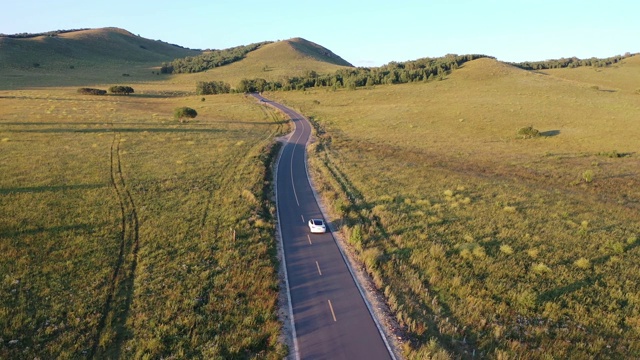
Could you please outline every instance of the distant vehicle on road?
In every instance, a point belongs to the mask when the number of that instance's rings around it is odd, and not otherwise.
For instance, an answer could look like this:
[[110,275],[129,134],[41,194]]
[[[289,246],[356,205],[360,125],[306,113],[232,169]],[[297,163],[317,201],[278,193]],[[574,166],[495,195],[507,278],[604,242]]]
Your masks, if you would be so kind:
[[309,228],[311,233],[325,233],[326,231],[326,226],[323,220],[321,219],[310,219],[308,223]]

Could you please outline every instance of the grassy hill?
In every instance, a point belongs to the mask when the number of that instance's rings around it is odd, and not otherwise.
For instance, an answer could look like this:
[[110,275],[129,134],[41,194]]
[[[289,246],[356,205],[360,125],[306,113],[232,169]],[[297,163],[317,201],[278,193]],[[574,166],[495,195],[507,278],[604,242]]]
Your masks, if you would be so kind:
[[0,37],[0,76],[5,79],[0,85],[0,89],[11,89],[23,87],[80,86],[121,83],[143,83],[164,81],[180,92],[193,92],[197,81],[225,81],[234,86],[244,78],[263,78],[270,81],[287,76],[302,76],[312,71],[320,74],[329,73],[352,65],[322,46],[300,38],[291,39],[268,44],[250,53],[241,61],[202,72],[189,74],[159,75],[157,70],[161,64],[176,59],[201,54],[202,52],[143,38],[118,28],[105,28],[67,32],[53,36],[22,38]]
[[156,79],[151,68],[159,66],[162,62],[181,57],[197,55],[200,51],[183,48],[178,46],[137,36],[125,30],[116,28],[102,28],[63,33],[55,36],[41,36],[30,38],[20,38],[0,37],[0,76],[7,80],[2,82],[1,88],[13,88],[23,86],[44,86],[77,85],[122,81],[122,74],[128,74],[137,81]]
[[640,73],[640,55],[634,55],[617,64],[605,68],[593,67],[580,67],[573,69],[569,68],[557,69],[541,70],[540,73],[547,74],[552,76],[582,83],[588,86],[597,87],[604,91],[625,92],[638,92],[640,89],[640,79],[636,74]]
[[197,81],[224,81],[234,86],[244,79],[262,78],[269,81],[279,80],[283,77],[302,76],[312,71],[321,74],[334,73],[336,70],[352,66],[352,65],[318,44],[299,38],[295,38],[265,45],[258,49],[249,53],[243,60],[225,66],[212,69],[203,73],[185,74],[171,78],[171,83],[182,85],[182,90],[191,90]]
[[[639,57],[635,56],[609,67],[527,71],[487,58],[469,61],[441,81],[335,91],[315,90],[269,93],[311,116],[321,129],[316,148],[309,155],[316,180],[343,225],[344,234],[359,255],[411,340],[407,358],[425,358],[443,347],[455,358],[469,357],[538,359],[547,357],[604,358],[640,357],[639,275],[640,251],[640,142],[638,95],[634,88],[640,84]],[[517,130],[528,125],[540,130],[542,137],[520,140]]]

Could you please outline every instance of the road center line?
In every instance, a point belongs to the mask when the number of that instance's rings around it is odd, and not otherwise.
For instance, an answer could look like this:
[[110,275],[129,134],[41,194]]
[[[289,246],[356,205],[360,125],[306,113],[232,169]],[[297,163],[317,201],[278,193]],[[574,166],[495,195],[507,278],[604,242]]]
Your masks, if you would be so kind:
[[295,198],[297,205],[300,206],[300,204],[298,199],[297,194],[295,187],[294,179],[293,174],[293,161],[294,151],[292,151],[291,156],[290,166],[290,170],[291,178],[292,188]]
[[330,300],[328,300],[328,302],[330,309],[334,322],[338,322],[337,321],[332,305],[332,304]]
[[304,217],[305,216],[301,215],[302,222],[304,223],[305,221]]
[[[300,205],[296,190],[295,185],[293,174],[293,160],[295,152],[295,146],[294,149],[291,153],[290,166],[290,171],[292,186],[293,191],[297,205],[300,206]],[[299,133],[298,137],[295,141],[295,144],[297,144],[302,136],[304,132],[304,122],[301,122],[302,129]],[[295,121],[293,116],[289,115],[292,121]],[[296,131],[298,130],[296,127]]]
[[319,273],[320,276],[322,276],[322,273],[320,269],[318,261],[316,261],[317,269]]
[[312,245],[312,241],[311,240],[310,235],[307,235],[308,239],[310,245]]

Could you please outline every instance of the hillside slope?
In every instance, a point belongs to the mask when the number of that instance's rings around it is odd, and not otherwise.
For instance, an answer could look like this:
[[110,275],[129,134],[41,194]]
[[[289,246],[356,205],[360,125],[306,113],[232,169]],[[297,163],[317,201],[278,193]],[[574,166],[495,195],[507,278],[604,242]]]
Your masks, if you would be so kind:
[[278,80],[284,77],[302,76],[311,71],[321,74],[333,73],[337,70],[348,67],[353,67],[352,65],[329,50],[319,45],[301,38],[294,38],[265,45],[256,50],[249,53],[243,60],[224,66],[212,69],[203,73],[185,74],[172,78],[175,82],[193,87],[196,81],[224,81],[230,83],[233,87],[245,78],[249,79],[262,78],[271,81]]
[[56,36],[42,36],[31,38],[18,38],[0,37],[0,67],[19,68],[32,67],[37,63],[41,67],[55,68],[62,67],[68,67],[75,64],[98,61],[149,62],[157,63],[179,57],[191,56],[200,52],[184,48],[159,41],[150,40],[133,34],[125,30],[116,28],[103,28],[101,29],[90,29],[60,34]]
[[564,79],[583,83],[594,88],[598,88],[604,91],[633,93],[640,89],[640,55],[635,55],[625,59],[614,65],[606,67],[589,67],[587,66],[575,68],[569,68],[541,70],[541,73]]
[[18,38],[0,37],[0,76],[3,80],[0,84],[0,89],[34,86],[85,85],[95,83],[110,83],[122,81],[122,74],[132,75],[137,81],[154,79],[151,68],[159,65],[163,62],[176,58],[197,55],[200,51],[183,48],[178,46],[137,36],[125,30],[116,28],[103,28],[69,32],[53,36],[41,36],[30,38]]
[[330,50],[323,47],[318,44],[314,43],[302,38],[295,38],[285,41],[301,54],[305,55],[316,60],[333,64],[341,66],[347,66],[352,67],[353,65],[332,52]]

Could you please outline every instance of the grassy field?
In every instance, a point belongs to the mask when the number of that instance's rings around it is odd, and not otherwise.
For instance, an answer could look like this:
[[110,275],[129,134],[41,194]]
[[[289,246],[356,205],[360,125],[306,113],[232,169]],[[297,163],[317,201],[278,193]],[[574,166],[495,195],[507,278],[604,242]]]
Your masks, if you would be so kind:
[[[197,74],[158,75],[162,61],[198,53],[136,36],[120,29],[109,28],[66,33],[57,36],[22,39],[0,38],[0,78],[5,79],[0,86],[0,242],[2,283],[0,299],[0,358],[282,358],[288,351],[279,340],[281,325],[277,317],[278,286],[273,214],[275,210],[270,200],[269,166],[277,149],[273,138],[288,131],[288,125],[279,116],[242,95],[194,96],[197,81],[219,80],[234,83],[245,77],[275,79],[312,70],[332,72],[340,66],[315,60],[312,45],[301,40],[275,43],[249,55],[243,62]],[[78,94],[76,86],[106,89],[113,85],[131,85],[136,93],[129,96],[91,96]],[[174,107],[189,106],[198,111],[199,117],[183,125],[172,118]]]
[[[277,341],[282,327],[277,318],[278,278],[271,203],[265,199],[269,185],[267,165],[274,154],[273,137],[287,131],[285,122],[242,95],[200,97],[175,95],[169,84],[132,84],[138,95],[122,96],[90,96],[76,94],[75,88],[50,88],[0,91],[0,241],[2,281],[0,295],[0,358],[282,358],[287,349]],[[174,107],[189,106],[197,110],[200,116],[182,125],[171,118]]]
[[[523,71],[487,58],[469,62],[442,81],[333,92],[322,90],[268,94],[312,116],[320,131],[310,159],[317,182],[338,217],[343,219],[343,232],[357,252],[407,334],[406,356],[414,359],[435,356],[458,358],[640,358],[640,249],[640,187],[639,96],[635,88],[640,81],[640,58],[635,56],[614,67],[566,69],[538,73]],[[531,139],[518,139],[518,129],[529,126],[539,130],[542,136]]]
[[[287,131],[286,121],[241,95],[194,96],[197,81],[225,81],[234,86],[243,78],[276,79],[313,72],[332,73],[341,66],[320,61],[315,47],[298,39],[266,45],[240,62],[196,74],[157,75],[160,62],[193,53],[112,29],[20,40],[0,39],[0,102],[0,274],[0,358],[282,358],[288,350],[277,340],[282,328],[276,316],[278,286],[268,165],[276,151],[272,138]],[[637,55],[611,67],[523,71],[487,58],[468,62],[441,81],[340,91],[319,89],[269,94],[313,117],[319,136],[310,153],[311,169],[335,215],[342,219],[342,229],[405,331],[407,358],[611,358],[640,357],[640,259],[639,108],[640,59]],[[134,96],[90,96],[77,94],[74,85],[105,89],[112,85],[132,85]],[[184,125],[171,118],[174,107],[192,106],[200,115]],[[518,139],[517,131],[530,125],[542,135],[531,139]],[[97,35],[116,47],[95,50]]]

